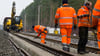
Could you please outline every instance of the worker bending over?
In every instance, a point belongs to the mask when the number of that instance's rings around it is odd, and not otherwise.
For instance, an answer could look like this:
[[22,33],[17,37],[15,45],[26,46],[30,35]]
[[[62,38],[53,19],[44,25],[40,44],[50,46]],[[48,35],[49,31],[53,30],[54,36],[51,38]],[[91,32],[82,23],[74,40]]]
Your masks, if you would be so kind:
[[78,50],[77,50],[79,54],[84,54],[89,52],[86,52],[85,47],[86,49],[86,44],[88,40],[88,27],[90,26],[90,22],[89,24],[90,20],[91,12],[90,12],[92,4],[91,2],[87,2],[84,4],[85,5],[81,7],[78,11],[77,17],[79,20],[78,26],[79,28],[79,38],[80,36],[78,44]]
[[76,16],[77,18],[76,14],[75,9],[69,6],[68,1],[69,0],[62,0],[62,2],[63,6],[57,9],[55,17],[55,27],[57,27],[58,23],[58,18],[59,20],[60,30],[62,37],[62,41],[63,49],[64,51],[68,51],[69,53],[70,49],[71,37],[71,35],[73,25],[73,21],[75,25],[73,26],[76,28],[77,21]]
[[97,34],[98,44],[99,50],[100,48],[100,0],[97,0],[93,10],[92,17],[93,28],[96,29],[97,27]]
[[41,33],[41,43],[44,44],[45,44],[45,40],[47,32],[48,32],[46,27],[45,27],[41,25],[36,25],[31,27],[39,34],[36,36],[36,38],[40,36]]

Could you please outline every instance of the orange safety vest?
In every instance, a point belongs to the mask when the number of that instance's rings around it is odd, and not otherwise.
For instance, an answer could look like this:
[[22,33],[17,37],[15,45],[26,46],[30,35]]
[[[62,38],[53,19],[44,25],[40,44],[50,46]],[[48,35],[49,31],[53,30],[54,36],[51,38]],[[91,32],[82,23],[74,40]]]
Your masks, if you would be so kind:
[[40,25],[36,25],[34,28],[34,30],[37,32],[41,32],[39,31],[43,32],[46,27]]
[[97,0],[93,10],[92,17],[93,17],[92,20],[94,26],[96,26],[98,21],[98,18],[100,18],[100,0]]
[[[75,25],[77,24],[77,21],[76,16],[77,18],[76,14],[75,9],[71,7],[70,8],[68,4],[63,4],[63,7],[57,9],[57,11],[55,17],[56,19],[60,18],[59,23],[61,25],[71,25],[72,26],[73,25],[73,21]],[[74,19],[75,20],[73,20],[73,19]],[[72,28],[73,27],[71,27],[71,28]]]
[[[79,27],[83,26],[86,27],[90,27],[90,22],[89,24],[91,14],[87,7],[86,6],[82,6],[78,11],[77,17],[78,16],[82,17],[83,18],[79,18],[78,28]],[[89,15],[89,17],[84,17],[84,15]]]

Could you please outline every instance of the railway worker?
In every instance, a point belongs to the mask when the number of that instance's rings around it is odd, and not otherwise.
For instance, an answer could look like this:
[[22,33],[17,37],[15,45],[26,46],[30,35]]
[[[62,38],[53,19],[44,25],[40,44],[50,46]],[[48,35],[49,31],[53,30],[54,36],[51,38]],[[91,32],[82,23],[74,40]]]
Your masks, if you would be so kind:
[[32,27],[38,34],[36,38],[40,36],[41,34],[41,43],[44,44],[45,44],[45,40],[47,32],[48,32],[46,27],[45,27],[41,25],[34,25],[36,26],[32,26]]
[[78,44],[78,50],[77,50],[79,54],[83,54],[88,53],[88,51],[87,53],[85,49],[86,45],[86,44],[88,40],[88,27],[90,26],[90,22],[89,24],[90,20],[91,12],[90,11],[92,7],[92,3],[88,1],[88,2],[85,3],[84,6],[81,7],[78,11],[77,17],[79,20],[78,24],[79,30],[79,38],[80,36]]
[[63,0],[62,2],[63,6],[57,9],[55,17],[55,27],[57,27],[58,23],[58,17],[59,19],[60,30],[62,37],[62,42],[63,48],[61,48],[65,51],[68,51],[69,53],[70,49],[71,37],[71,35],[73,25],[73,21],[75,25],[74,24],[74,28],[76,28],[77,20],[76,16],[77,18],[76,14],[75,9],[69,6],[68,1],[69,0]]
[[95,29],[97,26],[97,34],[98,44],[99,50],[100,48],[100,0],[97,0],[93,10],[92,18],[93,28]]

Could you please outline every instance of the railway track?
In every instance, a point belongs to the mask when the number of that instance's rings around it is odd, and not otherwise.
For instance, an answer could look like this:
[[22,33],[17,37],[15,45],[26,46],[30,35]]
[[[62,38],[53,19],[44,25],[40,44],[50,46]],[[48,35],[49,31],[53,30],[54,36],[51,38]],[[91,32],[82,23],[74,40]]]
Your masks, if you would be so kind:
[[[5,38],[8,39],[9,42],[14,49],[15,51],[13,52],[16,52],[17,56],[19,55],[20,56],[30,56],[26,51],[18,46],[9,36],[7,32],[3,31],[1,32],[4,32],[4,36],[9,38]],[[14,55],[6,55],[8,56],[16,56]],[[0,56],[5,56],[5,55],[1,55],[0,53]],[[11,52],[13,51],[10,51],[7,53]],[[5,41],[4,39],[3,41]],[[9,46],[8,44],[7,46]],[[6,41],[7,41],[7,40],[6,39]],[[6,44],[6,43],[5,42],[5,44]],[[1,52],[1,51],[0,50],[0,52]]]
[[[89,37],[88,36],[88,40],[95,41],[97,41],[97,37],[96,39],[97,35],[94,31],[90,31],[93,33],[91,34],[95,34],[93,36]],[[74,32],[72,32],[76,34],[76,36],[71,36],[71,38],[75,39],[79,39],[78,33]],[[59,34],[54,35],[56,34],[48,34],[46,35],[57,36],[61,37],[61,35]]]
[[36,46],[50,53],[55,55],[56,56],[75,56],[75,54],[74,54],[60,50],[53,48],[43,44],[33,41],[29,39],[23,37],[16,34],[10,33],[26,41],[31,44]]
[[[100,54],[100,49],[99,49],[95,47],[92,47],[88,46],[87,45],[86,50],[93,53]],[[48,41],[54,42],[60,44],[61,44],[61,41],[53,39],[47,38],[45,39]],[[25,33],[20,33],[20,34],[28,36],[37,37],[35,35],[23,34]],[[75,44],[71,43],[71,47],[76,48],[77,48],[77,44]]]
[[[88,40],[95,41],[97,41],[96,34],[95,32],[95,35],[91,37],[88,37]],[[78,39],[79,39],[79,36],[77,35],[75,36],[71,36],[71,38]],[[54,35],[56,34],[47,34],[49,35],[56,36],[60,36],[61,38],[61,35],[60,34]]]
[[10,43],[11,43],[17,52],[22,56],[30,56],[25,50],[19,47],[18,46],[10,37],[9,39]]
[[2,30],[0,30],[0,56],[29,56],[29,54],[25,52],[26,51],[22,49],[17,46],[16,43],[13,42],[11,38],[10,38],[8,33]]

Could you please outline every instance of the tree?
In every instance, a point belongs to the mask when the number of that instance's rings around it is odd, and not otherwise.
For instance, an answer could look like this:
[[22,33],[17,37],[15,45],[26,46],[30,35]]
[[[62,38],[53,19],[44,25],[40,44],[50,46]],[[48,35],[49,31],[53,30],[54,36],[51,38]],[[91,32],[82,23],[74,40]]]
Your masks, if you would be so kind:
[[[34,2],[30,4],[30,5],[25,8],[25,10],[23,10],[20,16],[24,19],[25,14],[26,14],[27,24],[27,28],[29,28],[30,29],[32,25],[37,25],[38,17],[38,5],[42,5],[39,7],[41,8],[40,13],[40,24],[45,26],[49,26],[53,27],[54,25],[54,21],[55,17],[56,9],[62,5],[61,1],[63,0],[34,0]],[[69,5],[75,8],[76,10],[77,12],[79,8],[84,4],[84,0],[69,0]],[[96,0],[89,0],[93,2],[93,6],[95,2],[95,1]]]

